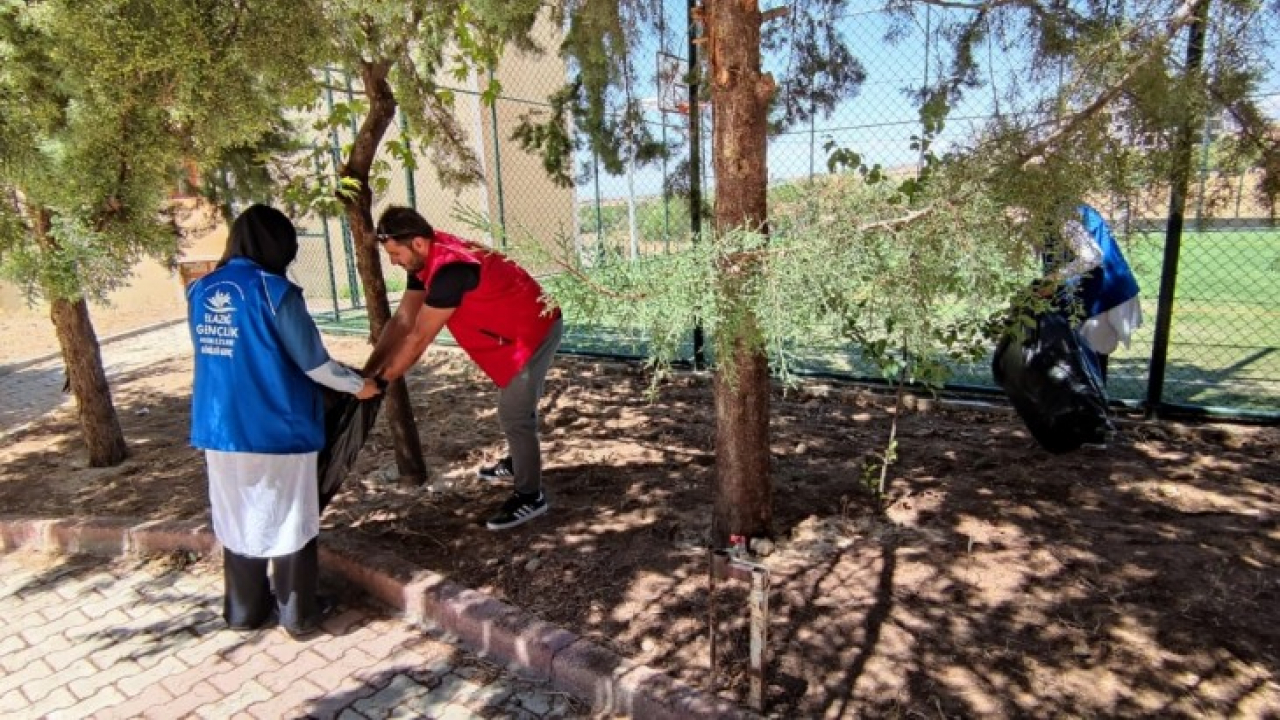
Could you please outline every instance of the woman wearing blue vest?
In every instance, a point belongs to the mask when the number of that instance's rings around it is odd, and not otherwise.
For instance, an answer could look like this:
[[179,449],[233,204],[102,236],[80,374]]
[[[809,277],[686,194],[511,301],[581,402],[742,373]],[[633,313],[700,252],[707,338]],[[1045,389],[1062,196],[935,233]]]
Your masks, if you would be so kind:
[[365,399],[378,394],[377,384],[330,360],[306,308],[301,289],[285,278],[285,270],[298,254],[295,226],[279,210],[255,204],[234,220],[224,255],[217,269],[188,287],[189,324],[195,351],[191,445],[205,450],[214,531],[224,549],[224,618],[232,629],[253,631],[266,623],[275,609],[281,627],[297,639],[315,633],[324,613],[317,598],[319,521],[317,455],[325,442],[321,385]]
[[1072,301],[1079,303],[1084,319],[1079,328],[1082,338],[1098,356],[1101,378],[1105,384],[1109,356],[1122,342],[1127,349],[1132,333],[1143,323],[1138,284],[1106,222],[1096,210],[1086,203],[1077,207],[1078,215],[1065,223],[1059,236],[1061,242],[1055,255],[1046,259],[1046,264],[1051,270],[1045,278],[1052,283],[1064,283]]

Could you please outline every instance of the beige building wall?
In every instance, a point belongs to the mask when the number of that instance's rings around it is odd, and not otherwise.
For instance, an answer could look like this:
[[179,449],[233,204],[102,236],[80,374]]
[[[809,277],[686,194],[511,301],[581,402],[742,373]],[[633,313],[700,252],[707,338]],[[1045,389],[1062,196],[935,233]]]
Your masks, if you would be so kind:
[[[476,238],[478,231],[453,217],[458,207],[485,214],[495,225],[505,221],[509,237],[516,243],[530,238],[550,243],[558,233],[572,232],[573,189],[557,186],[542,168],[541,158],[527,153],[511,138],[523,115],[547,108],[547,98],[567,82],[567,68],[555,50],[559,45],[560,29],[544,15],[536,27],[534,37],[539,46],[551,49],[536,55],[509,49],[494,75],[502,87],[501,98],[493,108],[484,104],[478,95],[487,87],[488,77],[474,77],[457,97],[456,112],[460,124],[467,132],[480,163],[484,181],[481,185],[459,189],[444,189],[426,158],[413,175],[417,207],[433,225],[447,232],[472,239],[491,241],[495,238]],[[386,196],[407,204],[408,183],[396,175]],[[453,87],[453,79],[440,78],[441,83]],[[399,136],[398,126],[390,136]]]
[[[563,87],[567,81],[567,68],[557,51],[562,30],[544,16],[534,31],[538,46],[551,49],[535,57],[510,49],[495,76],[502,86],[504,99],[498,103],[482,126],[490,217],[499,218],[499,199],[510,239],[518,243],[532,240],[542,243],[553,243],[559,237],[571,237],[573,232],[574,188],[556,185],[545,172],[540,156],[525,152],[511,137],[524,115],[546,118],[548,97]],[[501,189],[497,183],[499,164],[501,168]]]
[[[105,304],[90,303],[89,311],[99,340],[131,330],[156,324],[181,320],[186,315],[186,301],[179,273],[152,259],[144,259],[135,265],[126,283],[109,294]],[[0,363],[22,360],[57,352],[58,348],[47,302],[29,303],[21,289],[8,282],[0,281],[0,325],[11,342],[0,348]],[[182,216],[179,221],[190,233],[182,242],[179,259],[219,258],[226,242],[227,228],[213,211]]]
[[[571,235],[573,226],[574,190],[556,185],[544,171],[539,157],[525,153],[511,137],[523,114],[545,108],[547,98],[567,82],[567,67],[554,49],[559,45],[560,29],[544,16],[534,30],[538,45],[552,49],[537,55],[508,50],[494,75],[502,86],[502,97],[492,109],[479,98],[489,79],[476,77],[463,87],[450,77],[438,78],[442,85],[458,89],[455,114],[481,164],[483,183],[463,188],[446,188],[441,184],[428,156],[420,157],[419,166],[410,174],[384,153],[390,168],[386,190],[374,195],[374,219],[391,204],[415,206],[436,228],[461,237],[487,243],[496,242],[456,217],[459,208],[485,215],[496,225],[504,220],[513,242],[553,243],[559,235]],[[335,288],[342,308],[349,307],[354,270],[346,250],[341,219],[299,221],[303,247],[291,274],[304,288],[314,312],[332,309],[331,297]],[[383,270],[391,293],[401,288],[405,272],[389,264],[383,256]],[[383,143],[402,137],[399,119],[389,127]],[[350,141],[349,131],[340,138],[341,143]],[[343,93],[336,93],[335,101],[345,100]]]

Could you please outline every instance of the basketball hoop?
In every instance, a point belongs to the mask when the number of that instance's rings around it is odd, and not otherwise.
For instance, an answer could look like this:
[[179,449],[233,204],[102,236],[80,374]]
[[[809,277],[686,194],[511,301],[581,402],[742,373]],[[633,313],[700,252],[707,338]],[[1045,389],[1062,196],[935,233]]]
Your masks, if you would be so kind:
[[662,112],[688,115],[689,109],[688,97],[689,87],[685,82],[686,72],[686,65],[684,60],[678,56],[662,52],[657,52],[657,61],[658,108]]

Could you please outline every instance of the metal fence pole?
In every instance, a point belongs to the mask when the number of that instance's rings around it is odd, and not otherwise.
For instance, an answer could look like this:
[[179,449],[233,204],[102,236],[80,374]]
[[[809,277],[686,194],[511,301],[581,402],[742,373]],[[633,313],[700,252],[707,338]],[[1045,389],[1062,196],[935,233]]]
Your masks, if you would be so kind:
[[[355,245],[354,236],[345,212],[343,218],[344,242],[346,246],[347,263],[353,307],[358,308],[363,307],[363,295],[360,291],[360,280],[355,259]],[[349,106],[354,107],[355,97],[350,74],[345,72],[344,84]],[[349,123],[353,139],[359,135],[359,124],[353,112],[349,116]]]
[[[354,245],[345,212],[339,217],[342,233],[345,263],[348,287],[353,307],[359,308],[361,304],[359,296],[354,263]],[[330,152],[335,178],[342,163],[341,146],[336,127],[330,127]],[[326,67],[325,72],[325,92],[326,106],[331,117],[334,107],[331,71]]]
[[[1170,181],[1170,200],[1154,341],[1149,371],[1146,413],[1148,417],[1155,417],[1162,402],[1171,330],[1171,324],[1186,203],[1194,144],[1194,134],[1199,124],[1197,116],[1185,121],[1178,135]],[[1186,58],[1186,75],[1193,78],[1201,72],[1210,1],[1206,0],[1196,11],[1196,22],[1191,25]]]
[[[816,101],[811,99],[810,106],[809,150],[809,163],[808,180],[810,187],[815,183],[816,132]],[[811,79],[811,83],[810,90],[812,99],[813,85],[817,79]]]
[[[688,41],[690,152],[690,226],[693,243],[699,243],[702,223],[701,216],[702,197],[701,186],[701,144],[699,95],[699,77],[700,73],[697,50],[698,33],[694,15],[697,5],[697,0],[688,0],[687,9]],[[698,323],[693,332],[694,369],[706,368],[703,327]]]
[[638,233],[634,176],[635,172],[634,155],[634,144],[628,149],[631,155],[628,159],[627,168],[628,210],[629,248],[629,257],[631,261],[637,260],[639,255],[639,240]]
[[1211,143],[1212,139],[1211,121],[1207,112],[1204,119],[1201,141],[1201,153],[1198,177],[1198,191],[1196,205],[1196,228],[1199,232],[1206,228],[1205,217],[1205,204],[1207,177],[1209,172]]
[[[667,152],[661,154],[661,164],[663,183],[662,192],[664,253],[670,254],[670,195],[667,190],[668,171]],[[659,51],[656,56],[657,60],[655,76],[662,77],[662,57],[667,51],[665,17],[666,13],[665,3],[659,15]],[[661,139],[663,148],[668,147],[667,126],[667,113],[664,107],[661,80],[659,80],[657,108],[659,112]],[[675,78],[671,78],[674,85]]]
[[598,152],[593,150],[594,174],[594,195],[596,215],[596,260],[597,264],[602,264],[604,260],[604,234],[602,212],[602,204],[599,179],[600,169]]
[[[417,204],[415,174],[415,169],[405,166],[404,171],[408,206],[416,210]],[[408,144],[408,130],[406,117],[403,112],[398,112],[401,135],[401,141]]]
[[[500,247],[505,250],[507,245],[507,234],[501,150],[497,111],[496,109],[498,100],[496,97],[490,105],[490,111],[495,158],[494,163],[496,178],[495,182],[497,195],[499,228],[501,232]],[[491,84],[495,75],[490,69],[489,77]]]
[[[331,235],[329,227],[329,218],[321,216],[322,232],[325,251],[327,270],[333,307],[333,318],[335,322],[341,322],[341,316],[331,245]],[[319,159],[313,155],[317,176],[322,172]]]
[[[661,161],[663,184],[662,192],[663,212],[663,229],[664,251],[666,255],[670,253],[671,236],[670,227],[670,194],[666,186],[668,175],[667,154],[663,153]],[[660,110],[662,143],[665,148],[668,142],[667,133],[667,120],[665,110]]]

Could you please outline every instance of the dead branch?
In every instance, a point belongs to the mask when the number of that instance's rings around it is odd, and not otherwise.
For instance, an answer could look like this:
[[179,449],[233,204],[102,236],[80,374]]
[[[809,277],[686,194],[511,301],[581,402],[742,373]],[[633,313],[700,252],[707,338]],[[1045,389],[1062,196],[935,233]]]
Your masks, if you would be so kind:
[[935,204],[929,204],[919,209],[907,213],[899,217],[886,220],[878,221],[859,226],[854,230],[858,232],[867,232],[888,229],[896,229],[914,222],[924,217],[933,213],[936,209]]

